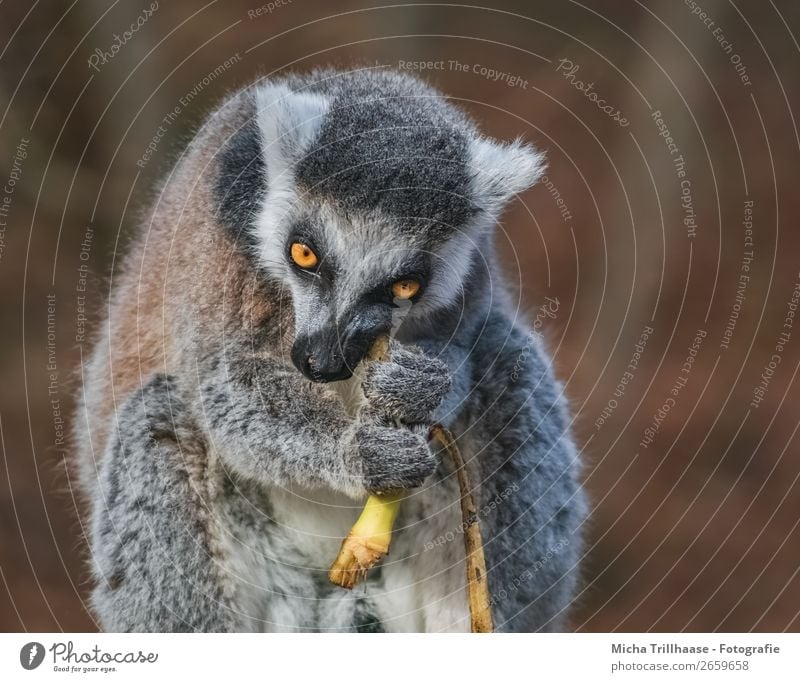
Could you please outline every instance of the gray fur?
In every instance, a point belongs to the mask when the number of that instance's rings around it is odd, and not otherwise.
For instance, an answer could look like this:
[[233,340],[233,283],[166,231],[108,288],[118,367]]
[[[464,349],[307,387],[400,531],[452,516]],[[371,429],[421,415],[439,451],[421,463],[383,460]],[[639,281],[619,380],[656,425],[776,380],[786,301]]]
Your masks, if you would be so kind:
[[[472,123],[432,88],[407,75],[367,69],[350,73],[325,71],[257,84],[234,95],[210,118],[166,182],[141,239],[134,244],[109,306],[108,336],[98,344],[89,367],[79,438],[82,480],[92,503],[90,543],[96,585],[92,603],[105,630],[462,631],[468,627],[458,485],[452,465],[427,443],[429,425],[438,420],[453,430],[476,483],[497,628],[505,631],[562,630],[578,583],[585,504],[564,400],[539,339],[515,316],[492,244],[493,224],[507,200],[536,180],[542,157],[521,143],[501,144],[480,137]],[[326,572],[368,492],[407,488],[388,560],[370,576],[365,590],[350,594],[327,583]],[[298,358],[311,351],[345,358],[353,377],[332,383],[316,383],[297,371]],[[316,272],[302,272],[288,260],[288,246],[296,237],[313,243],[321,262]],[[394,279],[420,278],[422,293],[400,314],[388,292]],[[366,366],[359,362],[374,337],[391,329],[395,335],[389,361]],[[92,446],[103,452],[96,464]]]
[[93,607],[102,615],[104,628],[113,631],[226,631],[230,624],[229,611],[211,553],[208,524],[200,490],[193,489],[189,471],[203,451],[185,407],[175,392],[174,380],[157,374],[144,389],[131,396],[119,412],[118,435],[113,441],[100,473],[100,483],[92,517],[93,557],[97,586],[93,594]]
[[331,99],[331,106],[314,148],[307,153],[296,168],[296,180],[308,190],[338,202],[347,210],[367,212],[376,210],[395,219],[397,226],[437,236],[451,234],[453,229],[461,226],[480,208],[471,198],[468,159],[468,142],[475,134],[474,128],[459,112],[445,102],[439,93],[412,77],[387,71],[364,71],[351,74],[318,74],[308,90],[321,93]]
[[360,452],[364,474],[364,486],[368,491],[377,493],[420,486],[436,469],[436,459],[428,446],[424,435],[409,428],[383,428],[370,425],[359,429]]
[[392,362],[371,363],[367,368],[363,382],[363,389],[369,409],[381,417],[398,419],[405,423],[431,423],[433,413],[440,405],[451,388],[451,376],[446,364],[437,359],[393,342],[390,352]]
[[254,246],[251,228],[251,221],[258,208],[266,189],[266,173],[262,152],[260,135],[255,121],[251,120],[233,135],[221,151],[218,172],[214,189],[215,199],[218,205],[220,220],[231,232],[235,239],[250,247]]
[[[435,469],[435,459],[428,449],[425,438],[413,428],[397,428],[383,423],[375,409],[361,409],[355,419],[349,418],[337,395],[314,390],[291,368],[263,359],[241,359],[209,367],[201,384],[201,406],[212,447],[219,449],[223,461],[239,474],[256,481],[284,486],[299,482],[312,487],[324,487],[359,499],[365,490],[377,492],[419,485]],[[382,396],[377,403],[384,406],[390,401]]]

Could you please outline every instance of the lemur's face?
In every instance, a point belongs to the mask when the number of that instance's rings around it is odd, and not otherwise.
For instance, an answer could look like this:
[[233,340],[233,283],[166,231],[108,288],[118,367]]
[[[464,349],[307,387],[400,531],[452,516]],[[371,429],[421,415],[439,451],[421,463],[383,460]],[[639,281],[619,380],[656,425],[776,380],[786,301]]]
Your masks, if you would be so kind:
[[466,236],[455,245],[463,244],[466,252],[458,253],[447,241],[425,240],[422,235],[406,234],[397,229],[397,224],[383,222],[379,216],[342,215],[328,206],[314,210],[307,210],[285,233],[280,254],[270,249],[269,260],[282,256],[285,263],[283,280],[291,289],[295,316],[296,336],[292,352],[292,361],[306,376],[316,381],[332,381],[348,378],[378,335],[390,332],[408,314],[417,318],[453,300],[467,268],[471,241]]
[[424,320],[438,310],[453,306],[474,266],[478,242],[511,196],[532,184],[541,172],[541,156],[522,144],[501,145],[479,137],[467,120],[437,93],[415,79],[387,73],[385,91],[375,88],[374,78],[361,89],[357,80],[324,93],[292,91],[285,85],[263,85],[256,92],[257,117],[266,188],[259,199],[251,242],[262,268],[291,290],[296,332],[291,358],[298,369],[311,380],[324,382],[348,378],[378,335],[389,332],[401,310],[416,329],[424,329]]

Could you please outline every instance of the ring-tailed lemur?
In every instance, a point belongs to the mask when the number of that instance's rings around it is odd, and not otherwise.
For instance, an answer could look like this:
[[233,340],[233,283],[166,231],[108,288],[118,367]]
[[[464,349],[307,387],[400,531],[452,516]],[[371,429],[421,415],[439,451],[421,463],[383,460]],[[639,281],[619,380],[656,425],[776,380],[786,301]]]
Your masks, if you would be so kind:
[[[507,201],[536,181],[542,169],[542,156],[520,142],[501,144],[482,137],[468,118],[436,91],[416,78],[384,70],[325,71],[255,83],[230,97],[203,125],[164,183],[112,283],[108,317],[85,372],[77,432],[80,480],[91,502],[89,541],[95,585],[91,601],[102,628],[113,631],[295,631],[465,631],[468,625],[459,494],[452,467],[428,446],[425,426],[436,420],[452,428],[479,488],[478,495],[496,626],[507,631],[562,629],[577,583],[585,504],[561,389],[536,336],[518,319],[493,250],[493,226]],[[328,583],[326,572],[368,491],[407,488],[390,555],[361,588],[349,593]],[[389,330],[398,299],[413,302],[393,341],[390,362],[358,365],[375,338]]]

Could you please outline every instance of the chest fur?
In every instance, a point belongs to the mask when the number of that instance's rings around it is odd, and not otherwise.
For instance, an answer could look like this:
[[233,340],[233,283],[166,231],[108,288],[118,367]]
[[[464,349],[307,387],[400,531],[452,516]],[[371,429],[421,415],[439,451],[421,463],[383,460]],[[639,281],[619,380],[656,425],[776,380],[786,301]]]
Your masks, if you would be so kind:
[[215,501],[217,546],[228,595],[238,615],[239,629],[246,631],[353,631],[365,626],[385,631],[465,631],[468,627],[464,571],[464,554],[457,486],[453,476],[434,476],[425,487],[411,492],[403,504],[395,526],[390,554],[365,582],[350,592],[329,584],[326,573],[343,539],[357,517],[362,506],[345,497],[326,491],[226,484]]

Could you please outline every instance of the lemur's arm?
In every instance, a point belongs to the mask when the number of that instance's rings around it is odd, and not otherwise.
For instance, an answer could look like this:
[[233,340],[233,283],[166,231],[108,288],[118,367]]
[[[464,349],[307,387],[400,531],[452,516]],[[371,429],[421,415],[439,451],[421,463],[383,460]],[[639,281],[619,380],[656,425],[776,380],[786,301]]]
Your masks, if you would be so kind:
[[479,508],[496,629],[503,631],[555,630],[562,629],[578,577],[578,564],[582,554],[581,530],[587,511],[579,479],[579,465],[560,384],[554,379],[548,357],[542,352],[540,339],[533,332],[521,329],[501,314],[493,314],[474,351],[482,360],[482,374],[476,379],[469,426],[481,447],[474,455],[477,465],[474,483],[479,486]]
[[[280,485],[300,484],[315,487],[329,487],[359,499],[365,492],[418,486],[435,469],[436,461],[427,444],[426,434],[419,429],[393,426],[388,418],[399,415],[400,406],[413,404],[418,383],[408,380],[408,374],[419,369],[408,369],[392,361],[382,366],[396,370],[391,380],[371,390],[367,382],[368,406],[354,419],[347,416],[343,403],[335,393],[304,378],[295,368],[279,358],[241,355],[219,358],[210,362],[201,379],[201,411],[196,417],[205,425],[211,442],[229,466],[253,479]],[[425,405],[431,410],[438,406],[449,385],[446,369],[442,363],[420,356],[424,371],[430,380],[426,388]],[[426,417],[424,409],[418,416]]]
[[224,576],[218,574],[202,473],[206,461],[205,445],[194,428],[188,407],[182,399],[175,378],[155,374],[144,388],[130,396],[117,412],[114,433],[99,464],[97,488],[93,497],[92,523],[89,532],[92,566],[96,582],[91,601],[103,631],[184,632],[216,632],[232,630],[236,616],[222,587]]

